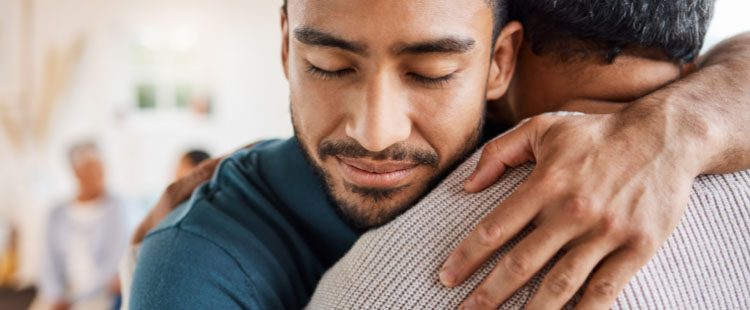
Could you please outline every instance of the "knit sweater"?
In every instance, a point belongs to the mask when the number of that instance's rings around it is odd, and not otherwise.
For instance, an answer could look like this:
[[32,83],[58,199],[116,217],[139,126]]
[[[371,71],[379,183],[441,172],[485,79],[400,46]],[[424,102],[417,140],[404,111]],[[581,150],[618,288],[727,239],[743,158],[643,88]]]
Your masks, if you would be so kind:
[[[483,217],[513,192],[534,169],[531,163],[507,171],[500,181],[480,193],[468,194],[463,189],[463,184],[478,162],[481,151],[477,151],[418,204],[386,225],[365,233],[347,254],[325,273],[308,305],[308,309],[455,309],[490,272],[502,257],[530,231],[530,226],[498,251],[472,276],[457,288],[445,288],[438,282],[438,274],[443,262]],[[750,309],[750,174],[750,170],[730,174],[700,176],[695,180],[686,211],[676,229],[651,260],[635,276],[617,298],[613,309]],[[560,257],[559,253],[544,268],[502,305],[499,309],[521,309],[527,304],[556,260]],[[570,308],[581,295],[580,290],[565,308]]]

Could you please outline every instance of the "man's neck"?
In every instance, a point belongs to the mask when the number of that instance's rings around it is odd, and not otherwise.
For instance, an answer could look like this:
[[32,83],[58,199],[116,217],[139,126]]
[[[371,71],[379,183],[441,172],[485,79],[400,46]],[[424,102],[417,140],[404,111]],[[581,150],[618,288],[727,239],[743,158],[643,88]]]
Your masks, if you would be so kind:
[[101,199],[104,195],[104,191],[80,191],[76,199],[79,202],[85,203],[95,201]]

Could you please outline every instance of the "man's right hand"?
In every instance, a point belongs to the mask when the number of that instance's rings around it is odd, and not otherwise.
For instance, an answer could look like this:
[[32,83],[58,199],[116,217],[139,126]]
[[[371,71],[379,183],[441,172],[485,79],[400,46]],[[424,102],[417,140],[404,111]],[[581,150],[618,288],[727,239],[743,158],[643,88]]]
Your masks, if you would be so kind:
[[201,184],[209,180],[213,175],[219,163],[224,157],[207,159],[201,163],[192,171],[189,174],[168,186],[156,204],[136,229],[131,242],[133,245],[141,243],[148,232],[154,228],[174,209],[189,198],[194,190]]

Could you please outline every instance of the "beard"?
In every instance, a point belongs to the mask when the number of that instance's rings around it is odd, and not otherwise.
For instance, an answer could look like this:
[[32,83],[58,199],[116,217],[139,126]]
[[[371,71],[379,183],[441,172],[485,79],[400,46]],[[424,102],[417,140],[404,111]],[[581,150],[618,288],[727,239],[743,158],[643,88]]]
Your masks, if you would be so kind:
[[[482,117],[477,125],[466,137],[462,146],[454,153],[449,155],[445,163],[441,165],[441,157],[433,150],[413,147],[403,143],[397,143],[380,152],[371,152],[352,139],[332,140],[322,140],[315,148],[315,152],[306,144],[305,137],[296,124],[292,112],[292,122],[296,140],[306,159],[315,173],[323,181],[327,198],[341,218],[352,228],[361,232],[384,225],[406,211],[420,200],[472,153],[476,149],[484,125]],[[367,158],[376,160],[409,161],[415,163],[420,167],[425,167],[431,169],[432,173],[422,180],[416,180],[417,183],[393,188],[375,188],[363,187],[343,181],[343,193],[337,193],[335,181],[331,173],[321,165],[329,157],[341,156],[353,158]],[[346,194],[354,194],[361,202],[356,202],[346,198]],[[409,186],[415,187],[409,194]],[[315,160],[315,154],[321,162]],[[400,199],[395,197],[406,195]]]

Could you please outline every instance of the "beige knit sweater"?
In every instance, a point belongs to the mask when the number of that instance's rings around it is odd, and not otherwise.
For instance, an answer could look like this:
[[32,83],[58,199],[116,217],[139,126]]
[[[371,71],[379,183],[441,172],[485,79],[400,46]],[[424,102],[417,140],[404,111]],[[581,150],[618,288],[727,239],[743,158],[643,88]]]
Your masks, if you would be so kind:
[[[508,171],[501,180],[490,188],[478,194],[466,194],[461,186],[477,164],[480,152],[477,152],[417,205],[390,223],[363,235],[343,258],[323,276],[307,308],[312,309],[455,309],[488,274],[501,257],[522,238],[524,232],[499,251],[470,278],[460,286],[452,289],[444,288],[438,281],[438,272],[443,262],[479,221],[514,191],[533,169],[533,165],[529,164]],[[731,174],[702,176],[695,181],[688,206],[677,228],[648,264],[641,269],[618,297],[613,309],[750,309],[750,170]],[[526,285],[502,305],[501,309],[521,309],[529,300],[541,282],[543,276],[552,266],[554,259]]]

